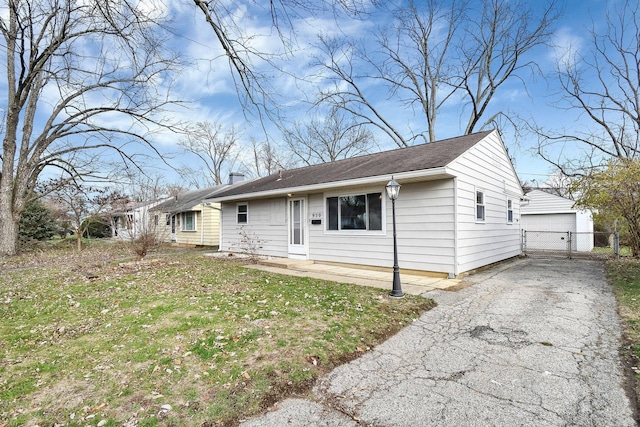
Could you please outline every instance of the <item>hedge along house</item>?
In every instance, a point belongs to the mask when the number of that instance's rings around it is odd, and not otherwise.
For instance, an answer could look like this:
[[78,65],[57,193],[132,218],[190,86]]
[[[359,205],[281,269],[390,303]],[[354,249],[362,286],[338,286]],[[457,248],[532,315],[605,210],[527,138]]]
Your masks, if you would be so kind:
[[488,131],[421,145],[280,172],[218,192],[212,200],[221,204],[221,251],[236,251],[249,243],[262,255],[391,268],[393,264],[393,244],[391,202],[386,197],[385,186],[393,176],[402,187],[396,203],[398,253],[400,269],[439,273],[450,277],[521,254],[519,211],[522,189],[498,131]]

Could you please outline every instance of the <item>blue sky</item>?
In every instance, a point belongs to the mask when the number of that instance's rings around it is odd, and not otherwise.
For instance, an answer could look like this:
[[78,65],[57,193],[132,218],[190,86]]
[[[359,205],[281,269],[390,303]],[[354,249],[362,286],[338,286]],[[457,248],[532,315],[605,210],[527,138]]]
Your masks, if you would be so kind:
[[[264,133],[255,116],[242,111],[228,67],[210,28],[204,21],[202,15],[190,5],[173,6],[171,11],[181,31],[174,41],[186,56],[192,59],[193,65],[185,70],[179,81],[180,95],[192,101],[187,112],[177,112],[192,120],[212,120],[225,123],[232,123],[244,130],[243,136],[247,143],[250,138],[264,140]],[[556,99],[553,95],[557,88],[553,79],[546,80],[540,76],[524,76],[527,90],[516,79],[503,87],[493,103],[493,108],[516,112],[523,117],[533,117],[538,124],[551,128],[581,126],[581,119],[575,112],[558,110],[553,105]],[[546,73],[555,70],[556,60],[564,48],[581,49],[588,47],[589,39],[586,29],[591,27],[593,17],[602,18],[608,2],[597,0],[570,0],[559,4],[564,7],[564,14],[555,31],[554,40],[558,48],[538,48],[531,57]],[[345,33],[358,33],[375,30],[377,22],[333,21],[330,15],[295,22],[299,49],[283,63],[288,72],[299,75],[310,74],[309,64],[314,50],[311,45],[320,31],[325,33],[335,31],[338,26]],[[512,134],[505,133],[504,138],[521,180],[543,182],[552,170],[550,165],[531,152],[537,141],[534,136],[524,136],[516,142]],[[292,119],[302,119],[309,114],[309,106],[303,102],[314,95],[316,87],[283,75],[274,75],[270,83],[279,96],[283,112]],[[268,19],[268,10],[259,8],[247,9],[239,7],[236,11],[246,31],[261,35],[255,41],[265,48],[281,50],[281,45]],[[444,112],[440,119],[442,132],[437,135],[439,139],[460,135],[463,128],[458,112]],[[159,140],[163,150],[173,151],[176,137],[167,135]],[[388,141],[380,137],[378,141],[382,149],[396,148]],[[274,128],[268,126],[272,139],[277,143],[281,138]],[[539,1],[531,1],[535,6]]]
[[[176,120],[197,121],[210,120],[242,129],[242,143],[249,147],[251,139],[261,141],[265,139],[264,127],[252,110],[243,110],[225,57],[211,28],[191,1],[171,0],[145,0],[142,4],[152,13],[171,18],[176,31],[170,42],[170,48],[180,53],[188,64],[176,78],[174,96],[188,102],[187,106],[173,108],[172,115]],[[315,51],[314,44],[319,33],[357,35],[366,39],[387,19],[383,14],[372,15],[370,20],[336,19],[331,13],[319,16],[291,17],[297,43],[294,50],[279,62],[285,73],[270,68],[264,64],[254,63],[270,77],[267,82],[282,112],[290,120],[307,120],[310,113],[308,101],[312,100],[319,87],[326,84],[310,65]],[[516,79],[503,86],[493,102],[492,109],[517,112],[520,116],[534,118],[538,124],[551,128],[583,126],[582,118],[574,112],[559,110],[553,106],[557,87],[553,79],[546,80],[540,76],[522,75],[527,89]],[[554,34],[555,48],[538,48],[529,59],[537,63],[544,72],[552,72],[555,68],[556,60],[569,45],[575,52],[588,48],[589,36],[586,31],[593,23],[600,25],[606,9],[616,2],[600,0],[561,0],[558,5],[565,11]],[[254,36],[252,42],[259,50],[281,52],[283,48],[277,33],[273,27],[267,4],[261,7],[261,2],[224,0],[219,3],[225,5],[245,32]],[[534,136],[524,136],[517,141],[507,132],[503,137],[515,164],[520,179],[542,183],[552,170],[550,165],[531,152],[537,141]],[[155,136],[156,148],[166,156],[166,161],[176,167],[186,164],[194,165],[195,157],[181,154],[177,143],[182,136],[169,133],[161,133]],[[460,111],[444,109],[439,119],[438,140],[459,135],[464,131],[464,120],[460,120]],[[147,163],[149,174],[163,177],[168,183],[180,183],[179,177],[160,160]],[[411,122],[407,117],[408,113],[387,102],[380,95],[377,106],[389,117],[401,124]],[[283,139],[275,127],[266,122],[266,131],[274,143],[281,143]],[[392,149],[397,147],[382,135],[376,135],[380,149]],[[305,81],[291,76],[310,77]],[[530,0],[534,7],[542,2]]]

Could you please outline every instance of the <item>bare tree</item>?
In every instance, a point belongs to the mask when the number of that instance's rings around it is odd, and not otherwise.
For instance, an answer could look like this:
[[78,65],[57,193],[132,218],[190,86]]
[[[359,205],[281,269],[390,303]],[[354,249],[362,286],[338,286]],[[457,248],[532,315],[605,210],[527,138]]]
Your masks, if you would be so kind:
[[[462,29],[463,12],[467,2],[451,2],[448,6],[440,5],[437,0],[430,0],[423,4],[411,1],[404,7],[393,12],[394,23],[392,27],[381,32],[377,42],[380,52],[376,54],[359,47],[359,41],[342,41],[335,38],[320,37],[320,47],[327,59],[318,58],[318,62],[334,77],[335,86],[320,93],[319,103],[329,101],[359,118],[362,124],[370,124],[382,130],[400,147],[410,145],[418,136],[430,141],[435,141],[437,112],[456,91],[456,85],[446,86],[452,76],[451,52],[455,38]],[[373,99],[378,93],[366,93],[365,84],[378,81],[383,83],[390,98],[395,98],[403,108],[419,111],[426,119],[426,137],[420,130],[407,136],[395,126]],[[374,69],[374,74],[360,74],[359,69]]]
[[[344,14],[354,17],[365,13],[369,0],[318,0],[314,1],[296,0],[285,0],[266,2],[255,0],[247,0],[231,2],[192,0],[213,31],[215,38],[228,60],[230,69],[243,105],[257,107],[256,112],[261,116],[266,115],[272,119],[278,119],[279,106],[276,98],[279,91],[269,84],[272,69],[276,69],[281,73],[289,73],[278,64],[278,60],[292,54],[296,46],[296,33],[295,24],[329,11],[335,15]],[[269,43],[271,50],[264,49],[265,44],[256,41],[258,35],[246,31],[240,17],[245,17],[246,9],[252,6],[263,10],[263,14],[271,17],[272,26],[281,42],[280,46],[273,46],[273,42]],[[261,68],[258,64],[266,65],[267,69]]]
[[527,1],[492,0],[484,2],[480,20],[469,19],[465,39],[457,49],[462,59],[461,68],[464,72],[456,79],[464,94],[464,100],[469,110],[465,134],[469,134],[491,124],[499,116],[506,113],[502,111],[494,111],[490,117],[486,117],[489,105],[499,88],[507,81],[513,79],[523,79],[521,71],[530,71],[539,68],[535,62],[527,58],[527,54],[536,47],[548,44],[556,21],[559,17],[554,0],[541,7],[541,12],[536,13],[534,7]]
[[[606,14],[606,25],[602,33],[598,32],[594,24],[590,32],[591,45],[585,54],[570,49],[558,64],[558,76],[562,91],[562,97],[557,106],[577,113],[587,121],[571,130],[563,129],[546,130],[540,127],[533,127],[539,138],[538,153],[567,176],[585,176],[604,165],[610,159],[636,159],[640,156],[640,42],[640,3],[626,1],[617,9]],[[563,148],[560,155],[555,154],[559,146]],[[564,157],[566,152],[573,153],[571,158]]]
[[200,167],[185,166],[178,171],[184,180],[197,188],[213,186],[222,184],[226,176],[231,172],[238,159],[240,144],[240,134],[233,125],[227,128],[210,121],[205,121],[194,124],[185,139],[181,140],[179,144],[188,152],[198,157],[200,161]]
[[166,187],[166,195],[169,197],[173,197],[177,196],[182,193],[188,191],[188,188],[183,186],[179,184],[167,184]]
[[[410,145],[417,139],[432,141],[436,140],[437,118],[443,108],[454,107],[460,112],[465,134],[474,132],[491,123],[504,112],[500,110],[490,110],[490,104],[501,86],[508,81],[516,79],[524,80],[521,72],[535,70],[536,64],[527,58],[527,54],[536,47],[548,42],[553,25],[557,18],[553,1],[543,8],[539,16],[533,13],[534,8],[524,1],[494,0],[484,3],[483,9],[477,10],[474,2],[429,0],[428,2],[411,2],[392,11],[394,25],[382,31],[377,41],[378,49],[368,50],[359,47],[360,40],[345,41],[326,37],[320,39],[320,47],[325,57],[317,60],[333,79],[333,87],[321,93],[319,102],[331,102],[360,118],[360,123],[374,126],[383,131],[400,147]],[[408,121],[400,126],[389,112],[389,102],[415,114],[415,122]],[[382,101],[378,97],[381,91],[387,92],[387,99]],[[372,73],[361,72],[371,69]]]
[[82,249],[82,238],[85,232],[90,225],[92,220],[101,217],[110,206],[114,205],[118,205],[120,201],[126,200],[126,197],[105,188],[100,188],[88,186],[76,181],[68,182],[64,180],[51,180],[43,184],[43,189],[45,189],[52,206],[57,210],[57,216],[67,221],[70,225],[76,235],[78,252]]
[[169,239],[169,230],[167,222],[170,218],[155,209],[158,204],[170,197],[175,196],[181,191],[186,191],[183,187],[165,184],[163,176],[152,176],[137,169],[129,169],[121,172],[121,176],[118,182],[119,191],[114,194],[127,194],[126,197],[117,198],[111,201],[109,210],[105,212],[105,216],[109,219],[112,230],[112,235],[123,241],[126,245],[136,256],[138,260],[143,259],[149,251],[156,248]]
[[289,167],[294,166],[292,160],[281,150],[270,141],[257,142],[255,139],[251,141],[252,159],[247,163],[251,164],[245,168],[252,175],[259,177],[268,176],[280,170],[288,169]]
[[338,160],[368,153],[375,144],[374,138],[371,132],[363,126],[358,124],[354,119],[348,119],[344,111],[334,106],[325,117],[316,116],[305,123],[296,122],[292,128],[284,131],[284,138],[292,153],[300,159],[306,165],[331,162]]
[[[109,0],[91,0],[80,2],[69,0],[28,1],[4,0],[0,20],[0,32],[4,40],[0,45],[0,51],[5,55],[7,104],[0,106],[5,112],[0,179],[0,256],[14,254],[17,249],[18,221],[31,192],[44,169],[59,168],[67,175],[61,186],[80,176],[100,173],[99,165],[95,160],[109,150],[115,150],[123,163],[136,160],[124,150],[127,143],[139,141],[153,147],[149,138],[154,129],[170,126],[170,121],[160,116],[161,108],[170,102],[158,81],[168,82],[176,58],[164,52],[158,30],[160,23],[159,14],[140,9],[144,4]],[[88,153],[84,163],[79,163],[82,153]]]

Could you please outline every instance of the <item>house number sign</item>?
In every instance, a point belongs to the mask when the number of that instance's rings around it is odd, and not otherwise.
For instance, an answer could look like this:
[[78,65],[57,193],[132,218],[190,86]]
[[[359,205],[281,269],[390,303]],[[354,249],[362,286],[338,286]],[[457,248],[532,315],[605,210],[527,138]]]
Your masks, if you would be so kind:
[[312,212],[311,215],[311,224],[314,225],[320,225],[321,223],[322,213],[320,212]]

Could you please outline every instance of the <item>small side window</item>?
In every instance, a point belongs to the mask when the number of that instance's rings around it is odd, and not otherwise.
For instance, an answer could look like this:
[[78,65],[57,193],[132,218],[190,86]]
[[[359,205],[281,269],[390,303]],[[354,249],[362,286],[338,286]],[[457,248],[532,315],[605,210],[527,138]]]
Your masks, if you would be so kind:
[[485,221],[485,206],[484,193],[481,191],[476,191],[476,221],[483,222]]
[[507,202],[507,223],[511,224],[512,222],[513,224],[513,204],[511,199],[508,199]]
[[248,222],[248,204],[246,203],[240,203],[238,204],[237,205],[237,224],[247,224]]

